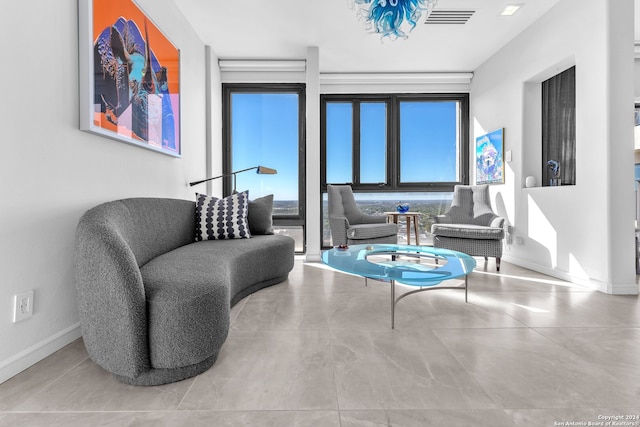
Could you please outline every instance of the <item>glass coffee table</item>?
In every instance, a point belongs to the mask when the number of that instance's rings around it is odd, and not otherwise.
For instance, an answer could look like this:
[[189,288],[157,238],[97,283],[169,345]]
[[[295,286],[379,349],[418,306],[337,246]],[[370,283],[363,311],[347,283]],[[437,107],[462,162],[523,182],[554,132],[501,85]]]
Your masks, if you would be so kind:
[[[467,299],[467,275],[472,272],[476,265],[475,259],[468,255],[460,252],[426,246],[419,246],[388,244],[375,244],[371,245],[353,245],[346,248],[335,248],[322,252],[322,259],[323,263],[338,270],[362,276],[366,279],[372,279],[391,283],[391,328],[394,329],[395,315],[395,306],[402,298],[415,293],[429,290],[444,289],[463,289],[458,286],[435,286],[446,280],[464,277],[465,303]],[[396,297],[396,282],[401,284],[419,287],[419,289],[407,292]]]

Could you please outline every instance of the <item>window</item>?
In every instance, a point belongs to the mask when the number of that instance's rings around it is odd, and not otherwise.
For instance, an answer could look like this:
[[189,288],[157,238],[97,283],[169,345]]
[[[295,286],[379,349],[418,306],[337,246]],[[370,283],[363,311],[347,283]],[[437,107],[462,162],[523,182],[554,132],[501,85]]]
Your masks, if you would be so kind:
[[408,202],[413,210],[424,211],[420,221],[421,240],[427,241],[433,215],[441,213],[449,207],[454,185],[468,183],[469,141],[469,99],[467,94],[437,94],[421,95],[398,94],[394,95],[322,95],[321,100],[321,145],[323,212],[323,246],[331,246],[328,222],[326,184],[350,184],[361,209],[370,213],[380,213],[393,210],[398,201]]
[[[552,185],[576,185],[576,137],[575,114],[576,107],[575,76],[575,66],[541,83],[542,85],[542,134],[543,186]],[[553,166],[560,167],[555,177],[552,169]],[[549,162],[557,162],[550,165]]]
[[[224,174],[257,166],[264,166],[278,170],[276,175],[262,175],[249,172],[237,174],[235,188],[240,191],[249,190],[250,200],[270,194],[274,194],[274,228],[277,233],[289,235],[296,240],[296,252],[301,253],[305,251],[304,232],[305,189],[304,180],[305,160],[304,121],[305,117],[304,108],[305,102],[304,85],[265,84],[261,85],[241,84],[224,84],[223,88],[224,142]],[[226,178],[224,182],[225,195],[230,194],[234,185],[232,178]]]
[[458,133],[460,126],[458,116],[459,107],[457,101],[401,101],[399,122],[400,128],[400,183],[461,182],[458,151],[460,146]]
[[353,152],[352,147],[353,127],[353,105],[349,103],[336,102],[338,103],[330,103],[326,108],[327,123],[326,132],[326,162],[332,164],[332,168],[326,170],[327,178],[330,182],[351,182],[352,178]]
[[351,183],[354,189],[375,190],[383,186],[385,191],[405,191],[410,188],[424,190],[425,185],[450,192],[455,184],[467,182],[468,156],[468,95],[464,94],[449,95],[409,95],[365,96],[325,95],[321,99],[322,107],[323,183]]
[[378,102],[365,102],[360,104],[360,147],[359,154],[361,167],[360,182],[367,184],[373,184],[386,182],[386,171],[387,167],[386,150],[387,144],[386,140],[387,128],[387,113],[386,103]]

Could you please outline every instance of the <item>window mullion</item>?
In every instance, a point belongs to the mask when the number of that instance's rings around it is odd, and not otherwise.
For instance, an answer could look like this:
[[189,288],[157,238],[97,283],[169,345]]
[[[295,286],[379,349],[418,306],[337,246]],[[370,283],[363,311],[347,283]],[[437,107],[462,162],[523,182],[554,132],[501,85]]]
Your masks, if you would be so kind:
[[360,112],[360,101],[354,101],[352,105],[353,105],[353,133],[352,146],[353,152],[352,156],[353,170],[353,184],[358,186],[361,184],[360,179],[361,179],[360,166],[361,132],[360,125],[361,127]]
[[388,177],[390,189],[398,189],[398,185],[400,181],[400,170],[399,147],[399,109],[397,108],[398,100],[397,96],[393,95],[389,101],[389,119],[388,150],[389,156]]

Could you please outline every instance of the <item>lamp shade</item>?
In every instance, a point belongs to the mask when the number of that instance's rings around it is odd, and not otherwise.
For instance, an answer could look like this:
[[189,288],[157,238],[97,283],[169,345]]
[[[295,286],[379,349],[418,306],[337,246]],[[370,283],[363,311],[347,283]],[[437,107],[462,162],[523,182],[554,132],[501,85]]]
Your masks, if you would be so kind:
[[258,166],[257,169],[256,173],[259,174],[277,174],[277,170],[263,166]]

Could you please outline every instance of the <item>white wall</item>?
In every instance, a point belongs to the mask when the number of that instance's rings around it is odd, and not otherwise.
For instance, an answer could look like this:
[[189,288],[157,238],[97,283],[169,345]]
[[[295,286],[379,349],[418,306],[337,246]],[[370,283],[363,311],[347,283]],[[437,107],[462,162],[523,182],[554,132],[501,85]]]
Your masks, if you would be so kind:
[[[514,227],[513,242],[506,247],[505,260],[611,293],[636,294],[634,254],[633,125],[631,121],[633,102],[633,0],[563,0],[476,70],[471,87],[471,105],[472,137],[505,126],[505,150],[511,150],[513,160],[507,164],[506,184],[491,187],[495,203]],[[576,94],[577,181],[576,186],[523,189],[525,177],[531,174],[541,177],[539,113],[535,92],[538,82],[564,70],[569,65],[576,65]]]
[[[79,130],[78,55],[77,0],[34,0],[27,2],[17,2],[7,9],[0,30],[0,38],[6,41],[3,48],[3,65],[0,69],[0,116],[2,120],[2,150],[0,154],[0,321],[0,383],[79,335],[73,272],[74,232],[79,217],[89,208],[102,202],[126,197],[151,196],[193,199],[193,192],[186,182],[206,176],[205,47],[172,1],[137,0],[139,4],[181,51],[181,135],[183,156],[179,159],[84,132]],[[26,290],[34,290],[34,316],[19,323],[12,324],[12,295]],[[220,138],[218,131],[212,138]]]
[[640,59],[636,58],[634,62],[634,89],[635,101],[636,103],[640,103]]
[[[206,54],[206,62],[207,66],[205,71],[207,80],[207,112],[208,116],[207,135],[207,151],[206,155],[207,161],[205,177],[222,176],[222,132],[223,126],[222,109],[222,80],[220,67],[218,65],[218,58],[214,49],[210,46],[206,46],[205,50]],[[209,181],[204,188],[198,186],[194,187],[194,191],[209,194],[222,194],[222,180],[218,179],[217,180]]]

